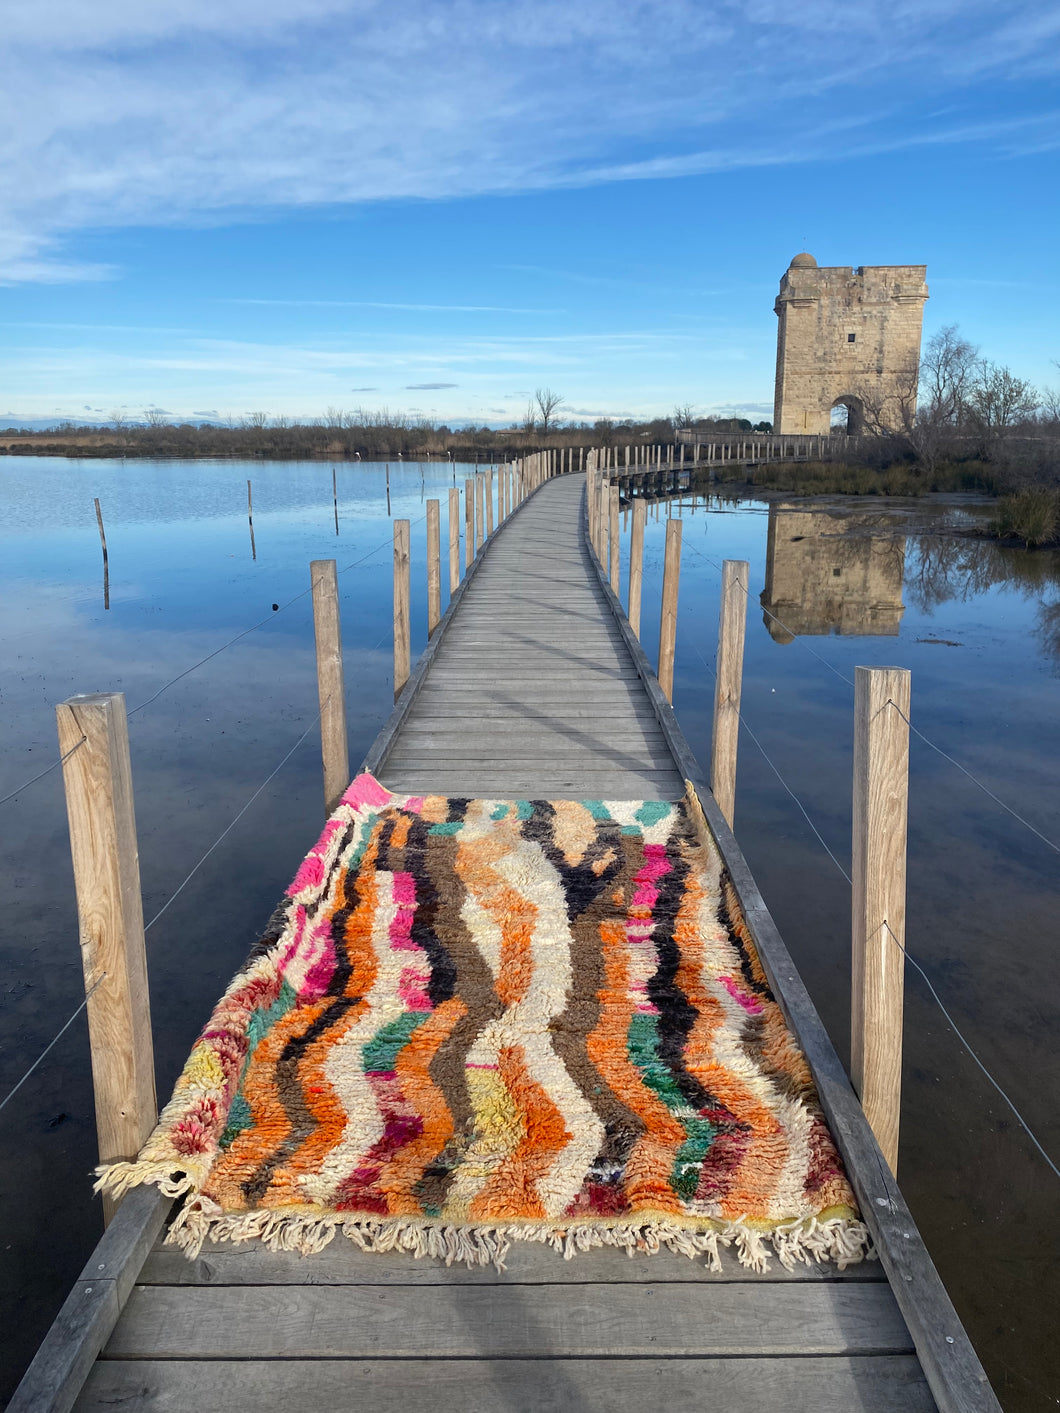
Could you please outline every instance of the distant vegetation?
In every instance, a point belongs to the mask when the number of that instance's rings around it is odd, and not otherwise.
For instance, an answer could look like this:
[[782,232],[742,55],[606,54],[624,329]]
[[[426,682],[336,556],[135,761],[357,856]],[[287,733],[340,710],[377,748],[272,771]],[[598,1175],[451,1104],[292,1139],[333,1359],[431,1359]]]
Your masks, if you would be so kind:
[[[631,443],[666,444],[674,441],[675,418],[667,416],[639,422],[602,419],[590,422],[559,419],[554,403],[545,415],[528,415],[509,428],[474,427],[459,428],[387,411],[329,409],[320,419],[300,421],[258,413],[226,423],[173,423],[166,417],[148,413],[138,422],[116,417],[108,426],[66,423],[49,430],[0,429],[0,454],[57,455],[100,457],[397,460],[448,459],[491,463],[545,448],[607,446]],[[750,420],[701,418],[691,423],[707,437],[752,429]]]

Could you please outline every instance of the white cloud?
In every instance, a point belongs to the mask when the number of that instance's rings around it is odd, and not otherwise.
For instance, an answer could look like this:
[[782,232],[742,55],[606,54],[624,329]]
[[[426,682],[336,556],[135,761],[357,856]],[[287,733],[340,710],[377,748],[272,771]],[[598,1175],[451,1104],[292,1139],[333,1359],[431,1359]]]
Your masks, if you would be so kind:
[[[867,151],[918,141],[992,142],[991,129],[929,119],[916,106],[969,108],[968,82],[1043,75],[1060,64],[1052,0],[869,0],[855,7],[835,0],[729,0],[665,0],[616,6],[608,0],[314,0],[95,0],[16,0],[6,6],[0,70],[0,175],[7,198],[0,236],[0,280],[107,279],[107,266],[64,259],[56,243],[67,234],[103,226],[218,221],[290,208],[396,198],[430,198],[697,173]],[[1056,124],[1034,127],[1037,151],[1056,141]]]

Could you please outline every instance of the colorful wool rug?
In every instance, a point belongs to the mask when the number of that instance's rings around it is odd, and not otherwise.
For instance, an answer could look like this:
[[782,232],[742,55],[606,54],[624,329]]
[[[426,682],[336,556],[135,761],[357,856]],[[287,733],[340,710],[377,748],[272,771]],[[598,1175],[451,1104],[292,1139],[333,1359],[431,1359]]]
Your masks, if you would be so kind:
[[136,1162],[102,1168],[98,1186],[117,1196],[144,1181],[186,1198],[168,1237],[194,1256],[206,1240],[262,1239],[273,1248],[315,1252],[340,1231],[370,1251],[402,1250],[474,1263],[501,1262],[511,1240],[545,1241],[567,1255],[604,1244],[651,1252],[666,1247],[719,1264],[719,1246],[734,1245],[743,1263],[765,1270],[768,1243],[783,1262],[831,1258],[844,1265],[865,1255],[868,1239],[802,1057],[773,999],[717,853],[681,804],[397,798],[364,774],[354,781],[190,1055],[168,1107]]

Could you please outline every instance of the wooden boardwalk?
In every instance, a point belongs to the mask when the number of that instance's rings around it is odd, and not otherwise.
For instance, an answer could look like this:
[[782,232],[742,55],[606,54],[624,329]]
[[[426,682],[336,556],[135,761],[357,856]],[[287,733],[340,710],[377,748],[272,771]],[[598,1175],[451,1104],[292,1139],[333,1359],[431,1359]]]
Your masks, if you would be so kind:
[[364,1254],[341,1236],[314,1258],[274,1253],[255,1245],[208,1244],[194,1262],[160,1242],[169,1204],[152,1190],[134,1190],[119,1210],[10,1407],[14,1410],[256,1410],[430,1409],[437,1413],[634,1409],[649,1403],[680,1409],[719,1407],[730,1413],[849,1413],[989,1413],[998,1409],[808,998],[637,643],[599,576],[583,533],[581,475],[547,481],[488,542],[366,762],[390,788],[475,797],[680,799],[693,781],[775,988],[802,1044],[883,1259],[839,1273],[831,1265],[754,1275],[725,1252],[720,1274],[673,1254],[634,1258],[607,1248],[566,1261],[543,1247],[513,1243],[506,1270],[450,1268],[430,1259]]
[[584,478],[570,475],[547,483],[495,538],[470,582],[420,689],[377,775],[388,788],[468,797],[680,799],[685,787],[590,559],[580,525]]

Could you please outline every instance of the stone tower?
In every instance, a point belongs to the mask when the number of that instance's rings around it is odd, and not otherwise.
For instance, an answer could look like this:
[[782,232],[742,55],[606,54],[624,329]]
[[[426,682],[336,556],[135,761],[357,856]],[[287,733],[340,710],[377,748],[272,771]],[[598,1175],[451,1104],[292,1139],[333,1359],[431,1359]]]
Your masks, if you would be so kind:
[[928,296],[925,265],[862,267],[819,267],[811,254],[797,254],[782,278],[774,310],[779,317],[773,430],[780,434],[829,434],[832,408],[844,404],[848,410],[848,431],[860,431],[866,422],[873,427],[900,427],[915,408],[923,307]]

